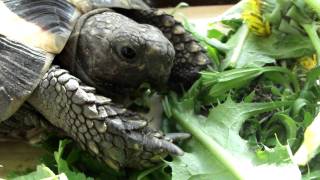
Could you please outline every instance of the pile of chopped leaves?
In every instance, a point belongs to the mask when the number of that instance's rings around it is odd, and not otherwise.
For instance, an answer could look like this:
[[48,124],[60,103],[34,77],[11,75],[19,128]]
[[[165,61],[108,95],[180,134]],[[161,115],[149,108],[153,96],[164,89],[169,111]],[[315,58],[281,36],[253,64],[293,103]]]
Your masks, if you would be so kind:
[[19,179],[38,179],[48,177],[52,179],[132,179],[147,180],[152,179],[159,180],[172,179],[176,180],[199,179],[300,179],[320,179],[320,111],[318,106],[320,99],[320,63],[320,0],[246,0],[240,2],[223,14],[213,19],[208,26],[208,34],[204,35],[197,33],[194,26],[185,17],[184,25],[201,43],[207,50],[213,65],[203,72],[199,80],[195,82],[191,88],[183,93],[178,95],[172,91],[162,98],[164,113],[163,128],[164,132],[179,131],[191,133],[192,138],[179,144],[185,152],[184,156],[169,157],[157,166],[143,171],[124,171],[116,172],[92,159],[89,155],[70,145],[65,141],[60,141],[57,151],[42,160],[44,164],[38,166],[36,171],[24,176],[15,177]]

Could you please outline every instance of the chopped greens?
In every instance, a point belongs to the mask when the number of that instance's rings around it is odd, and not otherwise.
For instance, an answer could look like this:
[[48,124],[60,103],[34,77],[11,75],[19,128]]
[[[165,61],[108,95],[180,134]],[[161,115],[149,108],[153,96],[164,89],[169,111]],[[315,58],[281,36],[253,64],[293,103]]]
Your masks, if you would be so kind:
[[[198,34],[189,23],[185,23],[187,28],[209,49],[214,49],[219,55],[213,54],[220,61],[213,65],[217,69],[201,72],[201,78],[182,96],[170,95],[164,102],[166,113],[169,118],[176,121],[182,129],[193,134],[193,139],[183,145],[187,155],[180,157],[174,157],[173,162],[167,162],[172,169],[172,179],[259,179],[262,175],[264,179],[310,179],[319,178],[320,163],[317,161],[319,154],[320,133],[317,120],[319,95],[319,89],[317,61],[320,55],[318,51],[320,40],[318,36],[320,17],[317,11],[320,3],[295,0],[248,0],[241,2],[225,14],[215,19],[210,25],[220,23],[235,33],[221,35],[219,29],[209,31],[207,37]],[[239,16],[243,20],[240,26],[230,26],[230,22],[239,23]],[[310,167],[302,167],[309,163]]]
[[[102,164],[96,162],[87,154],[76,148],[66,148],[68,141],[60,141],[58,151],[54,152],[53,162],[38,166],[36,171],[16,179],[35,179],[39,178],[58,179],[136,179],[141,180],[162,179],[169,180],[200,179],[204,180],[219,179],[303,179],[307,180],[320,179],[320,79],[320,69],[319,65],[320,55],[320,0],[243,0],[222,15],[213,19],[208,25],[208,32],[206,36],[199,34],[187,18],[183,17],[183,23],[186,29],[204,46],[212,60],[212,67],[201,73],[201,77],[194,83],[192,87],[181,94],[170,92],[161,99],[164,111],[163,130],[168,131],[179,131],[191,133],[192,138],[179,144],[185,151],[184,156],[169,157],[157,166],[141,171],[114,172]],[[173,10],[172,14],[178,13],[180,7],[186,7],[182,4]],[[76,165],[80,163],[81,167]]]

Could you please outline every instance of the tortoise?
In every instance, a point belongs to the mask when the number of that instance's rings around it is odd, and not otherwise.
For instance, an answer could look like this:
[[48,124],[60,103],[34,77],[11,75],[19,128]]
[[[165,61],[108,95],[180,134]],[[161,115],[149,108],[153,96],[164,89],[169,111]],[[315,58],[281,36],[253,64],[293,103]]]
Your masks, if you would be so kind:
[[210,62],[205,51],[183,26],[170,15],[149,7],[142,0],[1,0],[0,5],[0,19],[2,23],[0,30],[0,120],[3,125],[13,118],[22,120],[26,124],[36,124],[35,119],[41,119],[35,111],[39,112],[50,124],[60,129],[77,142],[80,146],[111,167],[117,169],[124,167],[143,168],[151,166],[168,154],[179,155],[183,154],[182,150],[171,142],[180,135],[164,135],[158,130],[151,129],[148,125],[148,120],[137,113],[127,109],[117,101],[109,99],[118,99],[131,93],[144,82],[148,82],[156,89],[167,87],[174,89],[181,86],[187,88],[199,77],[198,72],[206,67]]

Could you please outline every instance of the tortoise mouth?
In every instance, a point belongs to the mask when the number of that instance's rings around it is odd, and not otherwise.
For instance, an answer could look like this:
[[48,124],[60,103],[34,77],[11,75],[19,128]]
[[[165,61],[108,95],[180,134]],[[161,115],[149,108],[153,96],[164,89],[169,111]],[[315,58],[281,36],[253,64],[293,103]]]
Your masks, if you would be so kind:
[[144,80],[138,83],[134,83],[134,84],[127,83],[126,79],[120,82],[109,81],[105,81],[102,83],[97,84],[93,85],[98,91],[100,93],[104,95],[113,98],[117,97],[116,98],[118,99],[122,97],[129,96],[133,97],[134,96],[138,96],[146,90],[148,89],[152,89],[158,91],[158,92],[162,92],[166,90],[169,77],[167,74],[164,78],[160,79],[158,77],[154,78],[149,76]]

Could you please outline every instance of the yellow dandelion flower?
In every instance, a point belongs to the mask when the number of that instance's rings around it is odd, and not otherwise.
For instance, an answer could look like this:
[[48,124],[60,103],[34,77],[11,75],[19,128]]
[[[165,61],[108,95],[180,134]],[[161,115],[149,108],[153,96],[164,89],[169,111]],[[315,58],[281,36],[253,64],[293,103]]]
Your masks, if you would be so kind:
[[307,70],[310,70],[316,67],[317,65],[317,58],[315,54],[312,56],[306,56],[299,59],[298,60],[298,61],[303,68]]
[[261,6],[262,0],[248,0],[247,4],[242,14],[242,18],[249,28],[250,31],[259,36],[267,36],[271,34],[271,30],[269,22],[265,21],[262,16]]

